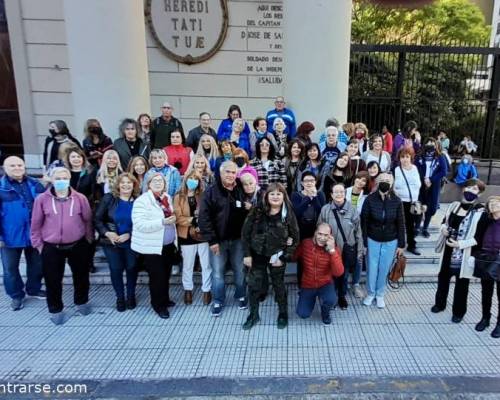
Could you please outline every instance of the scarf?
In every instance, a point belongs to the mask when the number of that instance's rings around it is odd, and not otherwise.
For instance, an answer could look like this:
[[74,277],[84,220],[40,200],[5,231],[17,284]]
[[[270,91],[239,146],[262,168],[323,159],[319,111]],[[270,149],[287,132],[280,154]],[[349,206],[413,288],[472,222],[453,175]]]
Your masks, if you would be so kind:
[[158,204],[161,208],[164,214],[165,218],[167,218],[171,216],[172,215],[172,211],[168,200],[168,196],[164,193],[160,195],[155,193],[153,193],[154,197]]

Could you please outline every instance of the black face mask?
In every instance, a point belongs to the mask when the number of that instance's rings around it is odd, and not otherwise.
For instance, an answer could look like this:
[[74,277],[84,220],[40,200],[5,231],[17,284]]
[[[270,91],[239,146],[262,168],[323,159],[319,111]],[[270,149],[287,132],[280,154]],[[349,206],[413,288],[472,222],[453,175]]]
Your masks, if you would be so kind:
[[426,153],[434,153],[435,149],[436,148],[432,145],[425,145],[425,149]]
[[385,194],[386,193],[390,190],[391,186],[390,183],[386,182],[380,182],[378,186],[378,188],[380,192]]
[[239,168],[242,168],[245,164],[245,160],[243,158],[239,157],[238,157],[234,160],[236,164]]
[[97,135],[102,135],[103,133],[103,131],[101,127],[89,127],[88,130],[89,133]]
[[57,134],[56,130],[54,129],[50,129],[48,130],[50,135],[52,136],[50,137],[55,137]]

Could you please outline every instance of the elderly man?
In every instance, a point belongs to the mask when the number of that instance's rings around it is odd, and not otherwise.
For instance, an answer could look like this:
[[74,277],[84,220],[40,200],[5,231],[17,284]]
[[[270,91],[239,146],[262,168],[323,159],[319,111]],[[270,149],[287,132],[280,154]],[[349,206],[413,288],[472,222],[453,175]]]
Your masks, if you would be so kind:
[[198,148],[199,142],[204,133],[213,137],[216,142],[217,140],[217,135],[215,131],[211,126],[211,115],[207,112],[203,112],[199,114],[199,119],[200,125],[190,130],[188,136],[186,140],[186,146],[189,147],[196,153]]
[[233,161],[224,161],[220,167],[220,178],[206,190],[202,198],[198,220],[199,227],[202,235],[210,244],[210,263],[212,267],[212,290],[214,301],[211,312],[214,317],[218,317],[221,313],[225,300],[225,267],[229,259],[234,275],[234,280],[236,288],[234,298],[238,300],[240,309],[247,309],[245,274],[243,264],[243,248],[241,240],[241,230],[247,213],[244,204],[245,199],[243,190],[240,183],[236,180],[237,166]]
[[180,130],[183,134],[184,132],[182,124],[178,119],[173,116],[173,108],[171,104],[165,101],[161,107],[161,111],[162,115],[153,120],[151,131],[151,148],[163,148],[168,145],[170,145],[170,137],[171,133],[175,130]]
[[309,238],[302,241],[293,256],[302,264],[302,273],[299,285],[300,289],[298,302],[296,311],[300,318],[309,318],[314,309],[316,301],[317,296],[320,302],[322,320],[325,325],[331,324],[330,309],[337,303],[337,298],[332,278],[341,276],[344,272],[344,268],[341,257],[340,250],[335,243],[330,225],[326,223],[320,223],[317,227],[313,238]]
[[286,105],[284,98],[285,97],[279,96],[275,99],[275,109],[268,111],[266,118],[267,122],[267,126],[270,128],[270,132],[274,134],[273,125],[274,119],[278,117],[282,118],[285,123],[286,127],[285,131],[287,134],[289,140],[295,137],[296,131],[296,120],[293,111],[285,107]]
[[[42,269],[41,258],[38,252],[31,245],[31,223],[33,206],[35,198],[46,189],[35,179],[26,176],[25,165],[21,158],[14,156],[6,157],[3,165],[6,175],[0,179],[0,251],[4,274],[4,288],[11,299],[11,307],[13,311],[21,310],[24,306],[23,302],[26,295],[42,299],[46,297],[45,292],[41,289]],[[19,271],[20,257],[24,250],[27,268],[27,281],[24,283]]]

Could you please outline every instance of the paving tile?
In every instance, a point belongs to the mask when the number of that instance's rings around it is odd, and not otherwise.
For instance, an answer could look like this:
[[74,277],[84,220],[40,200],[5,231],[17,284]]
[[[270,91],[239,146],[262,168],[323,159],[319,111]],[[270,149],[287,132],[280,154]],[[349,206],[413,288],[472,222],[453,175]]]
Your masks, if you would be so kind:
[[452,351],[446,347],[410,347],[409,350],[420,368],[423,374],[428,375],[463,375],[464,371],[457,361],[454,357]]
[[356,308],[357,315],[360,324],[365,324],[369,325],[376,324],[392,324],[395,322],[393,316],[388,309],[390,306],[384,309],[379,309],[375,306],[364,306]]
[[401,375],[405,376],[418,375],[422,373],[411,352],[406,348],[380,347],[370,347],[369,350],[376,368],[377,374],[380,375]]
[[288,368],[287,375],[296,375],[309,376],[313,375],[322,376],[331,376],[334,371],[331,364],[330,355],[327,347],[317,347],[309,348],[297,347],[299,348],[292,347],[288,349]]
[[251,329],[249,337],[248,346],[256,348],[274,348],[272,349],[278,348],[287,347],[288,343],[288,334],[287,329],[278,329],[276,325],[264,325],[258,324]]
[[391,314],[394,321],[399,324],[426,324],[429,322],[423,310],[417,305],[393,305],[387,308]]
[[105,373],[107,369],[114,360],[118,352],[111,350],[76,350],[71,357],[59,370],[53,377],[53,379],[77,379],[81,380],[86,379],[97,379],[106,378]]
[[415,297],[414,297],[409,285],[404,285],[401,289],[395,290],[387,288],[386,292],[384,296],[384,299],[387,305],[407,305],[420,304]]
[[4,380],[8,380],[10,377],[10,372],[18,366],[25,360],[30,358],[31,351],[27,350],[13,351],[15,350],[0,350],[0,379]]
[[27,358],[22,361],[13,369],[9,373],[8,379],[17,380],[22,380],[36,382],[52,379],[67,362],[72,358],[75,351],[74,349],[70,350],[50,350],[32,351]]
[[172,341],[170,337],[172,331],[178,328],[173,325],[161,326],[152,326],[148,325],[146,326],[137,326],[135,330],[131,333],[123,344],[122,348],[127,350],[136,349],[138,350],[143,349],[152,349],[161,350],[168,348],[172,345]]
[[[210,325],[214,323],[215,319],[211,314],[211,306],[201,306],[195,305],[185,306],[183,305],[178,307],[173,307],[178,309],[182,307],[184,309],[182,313],[175,317],[175,323],[178,325],[190,325],[194,322],[198,325]],[[174,315],[172,315],[172,319],[174,319]]]
[[[356,309],[362,306],[352,306],[352,302],[351,304],[346,310],[342,310],[336,307],[331,313],[332,321],[333,324],[356,324],[360,323]],[[318,318],[321,322],[321,317],[318,309]]]
[[403,337],[405,342],[408,347],[435,346],[445,346],[445,344],[436,331],[433,327],[429,325],[417,324],[397,324],[399,331]]
[[121,350],[117,352],[113,361],[106,369],[103,375],[108,379],[148,379],[155,364],[161,353],[161,350],[157,349],[141,349],[137,350]]
[[463,347],[451,347],[450,349],[454,357],[465,371],[465,374],[476,375],[481,375],[500,374],[500,363],[498,358],[487,348],[483,346],[465,346]]
[[483,344],[480,338],[479,333],[475,331],[471,325],[464,324],[460,323],[462,324],[434,325],[433,327],[437,333],[447,346],[461,346],[465,347],[472,346],[478,346]]
[[244,348],[248,345],[249,337],[254,333],[251,331],[246,331],[241,328],[241,326],[235,325],[224,325],[215,323],[210,328],[205,331],[208,337],[206,347],[210,349],[239,348]]
[[421,287],[416,288],[412,287],[408,288],[409,291],[415,300],[414,304],[429,305],[429,310],[435,303],[435,297],[437,286],[432,288],[419,288]]
[[268,348],[256,347],[252,348],[248,347],[247,350],[242,373],[243,376],[286,376],[288,373],[288,352],[287,348],[274,348],[271,350]]
[[[14,327],[12,330],[10,329],[0,342],[0,350],[35,350],[55,331],[56,327],[38,327],[34,328],[28,327]],[[3,335],[4,329],[0,329]]]
[[[30,322],[38,315],[43,315],[47,321],[49,317],[45,307],[43,307],[44,303],[42,302],[41,304],[35,304],[28,307],[27,305],[22,309],[17,311],[13,311],[9,308],[5,308],[0,310],[0,327],[27,326],[33,325]],[[36,302],[40,303],[40,301]]]
[[348,348],[330,347],[328,349],[332,366],[333,376],[354,376],[375,375],[376,373],[375,365],[368,348],[366,347],[352,347]]
[[364,347],[368,345],[365,338],[364,333],[360,324],[348,324],[342,325],[334,324],[324,328],[326,339],[328,346],[339,347]]
[[236,377],[242,374],[247,349],[243,347],[232,346],[228,346],[224,348],[210,348],[206,349],[201,359],[196,375],[198,377],[224,376],[229,377]]
[[194,377],[196,374],[202,358],[205,349],[199,348],[190,349],[186,348],[178,348],[176,349],[164,349],[160,354],[153,366],[148,379],[182,378],[187,378]]
[[65,324],[64,326],[53,327],[53,333],[38,346],[37,350],[65,350],[69,351],[84,348],[86,348],[81,346],[88,340],[88,338],[93,336],[96,328],[92,326],[69,326]]
[[194,325],[194,324],[188,328],[184,327],[174,327],[170,332],[169,337],[169,341],[167,347],[171,349],[204,349],[209,339],[210,334],[210,330],[207,330],[207,325]]
[[361,325],[365,338],[369,347],[376,347],[380,346],[393,347],[404,347],[405,343],[403,338],[395,325],[368,325],[364,324],[366,325]]
[[288,346],[291,348],[297,348],[297,347],[310,349],[311,348],[328,346],[328,342],[326,336],[328,332],[322,324],[318,324],[314,325],[296,325],[287,327],[288,339]]
[[121,350],[126,342],[136,329],[136,326],[123,326],[118,329],[112,326],[110,327],[104,326],[94,328],[94,329],[90,335],[88,335],[86,340],[84,340],[80,347],[82,349],[86,349],[93,350],[97,349],[104,350]]

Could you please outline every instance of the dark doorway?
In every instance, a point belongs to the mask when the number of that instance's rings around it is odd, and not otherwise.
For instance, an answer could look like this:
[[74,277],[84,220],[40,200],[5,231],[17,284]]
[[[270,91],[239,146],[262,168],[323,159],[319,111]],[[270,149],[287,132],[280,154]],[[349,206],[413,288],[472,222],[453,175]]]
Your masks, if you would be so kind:
[[0,140],[1,162],[6,155],[22,155],[23,151],[22,136],[19,117],[15,82],[10,47],[6,14],[4,0],[0,0]]

